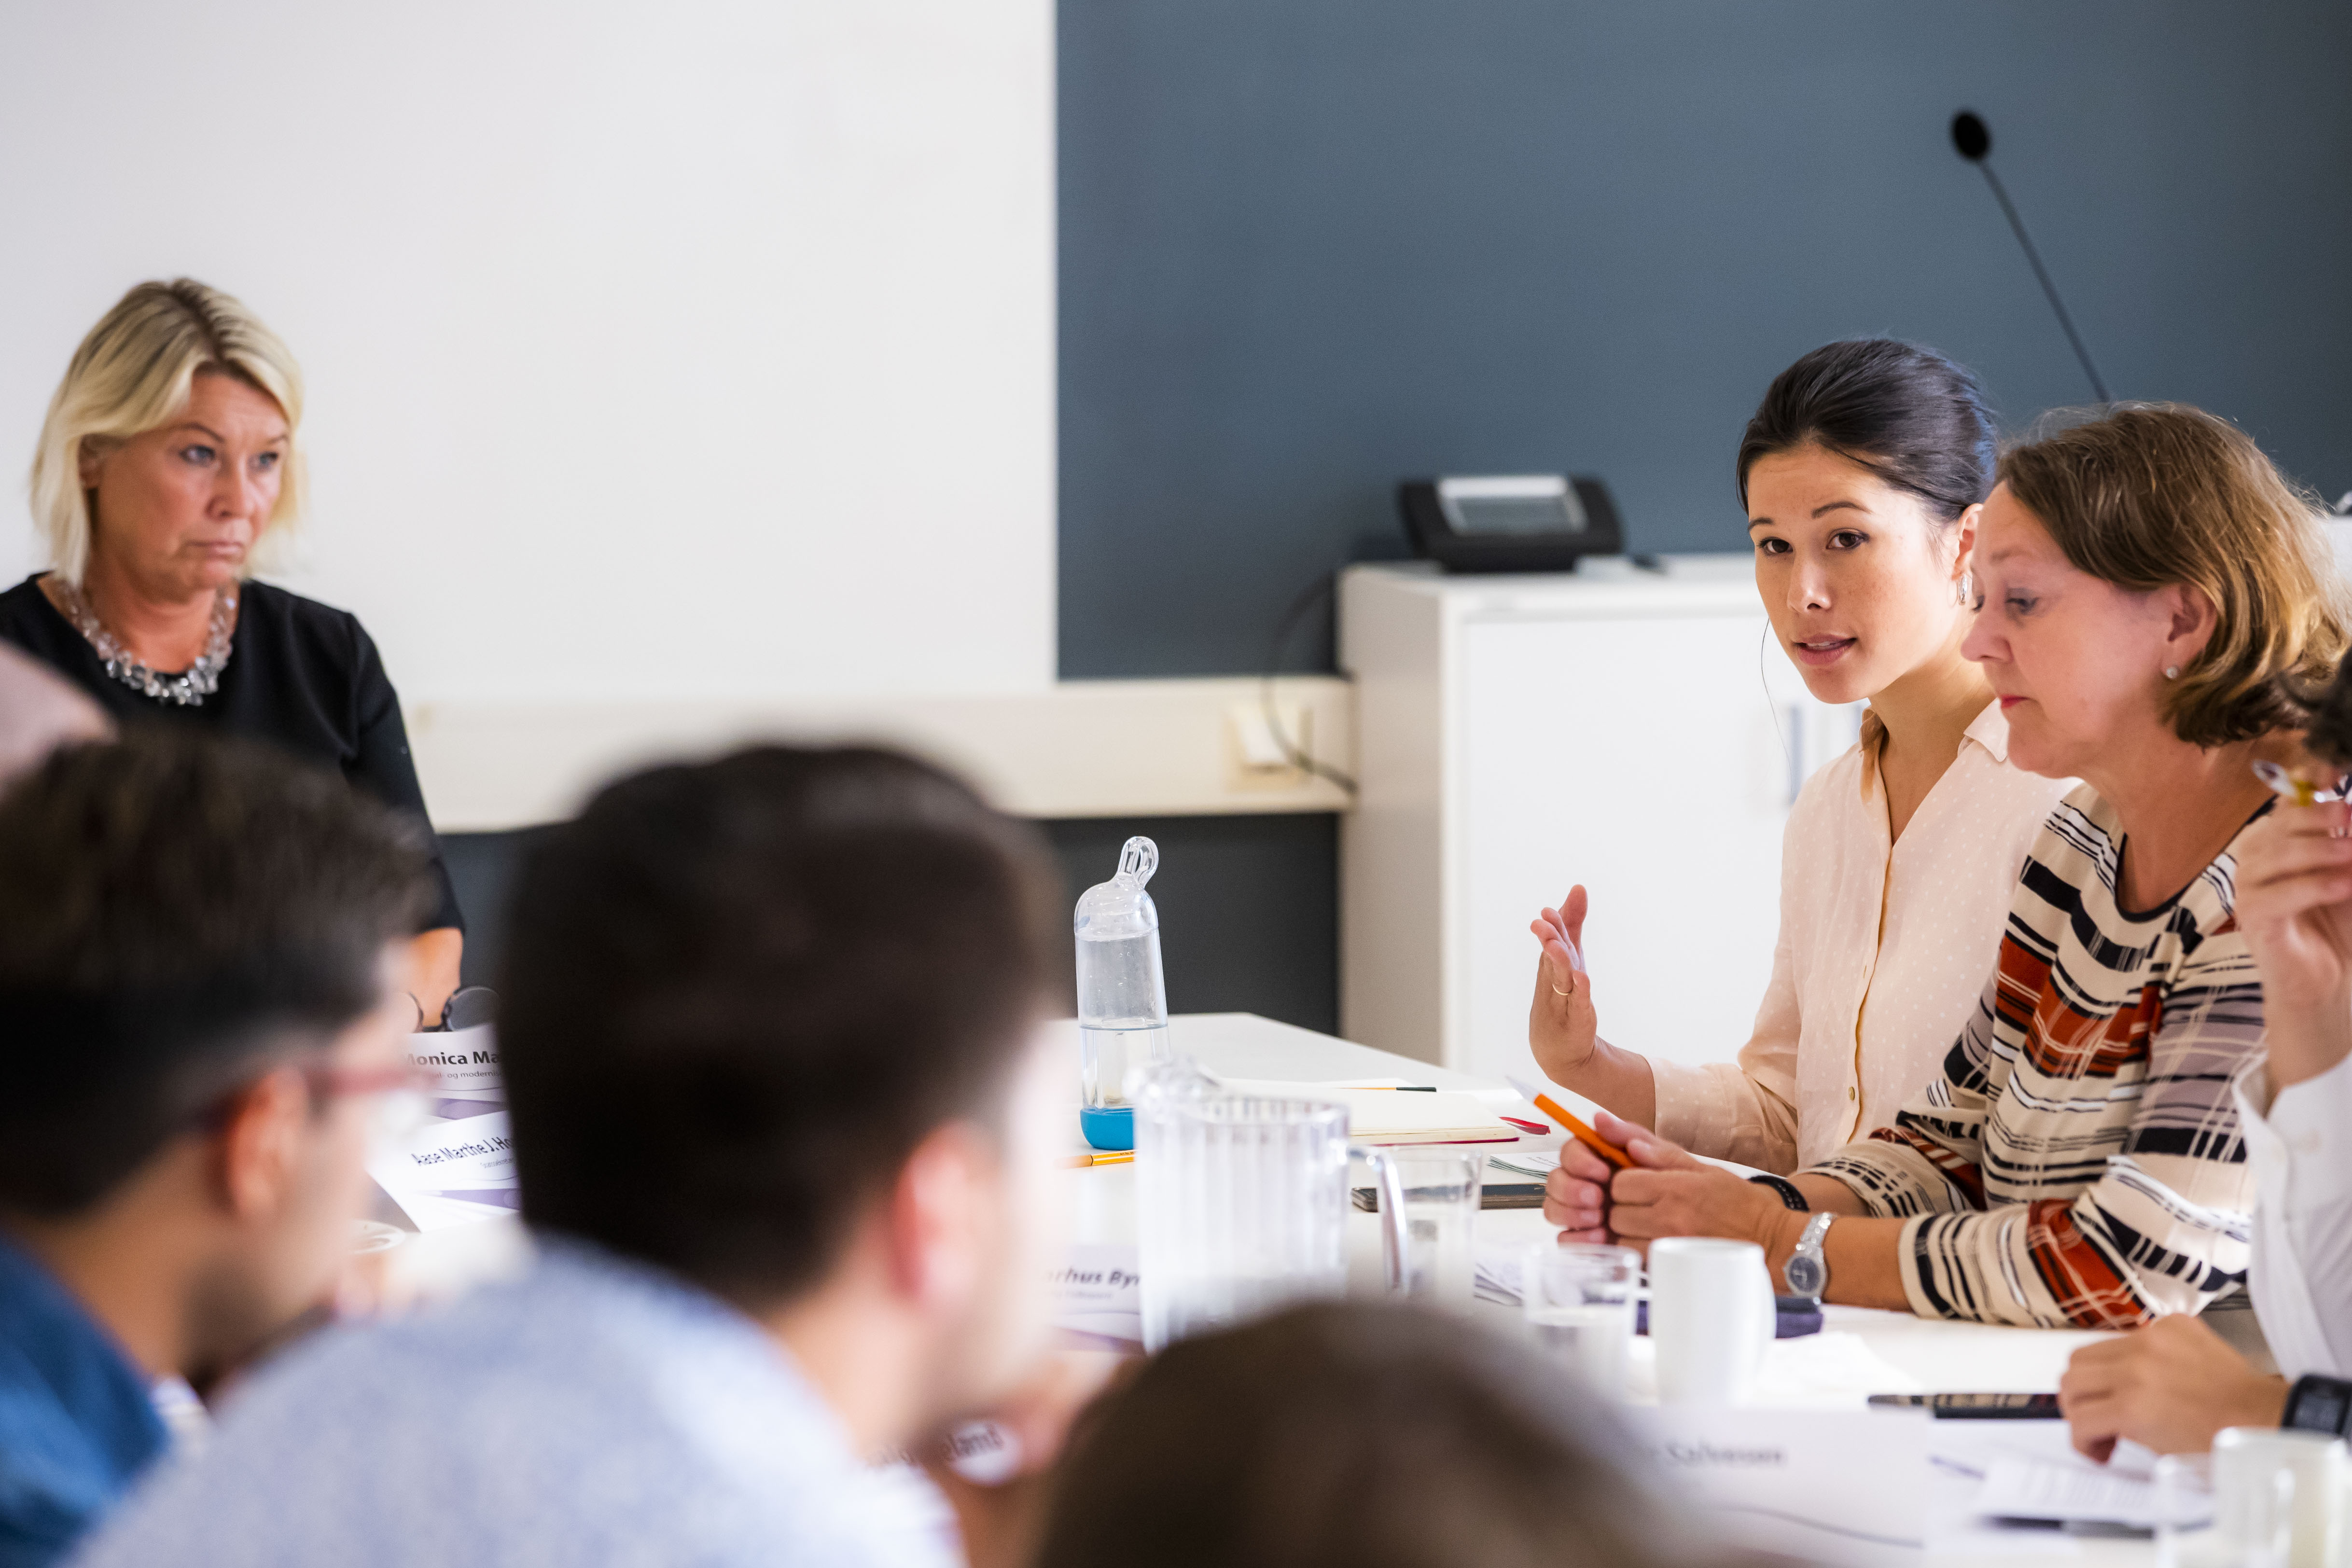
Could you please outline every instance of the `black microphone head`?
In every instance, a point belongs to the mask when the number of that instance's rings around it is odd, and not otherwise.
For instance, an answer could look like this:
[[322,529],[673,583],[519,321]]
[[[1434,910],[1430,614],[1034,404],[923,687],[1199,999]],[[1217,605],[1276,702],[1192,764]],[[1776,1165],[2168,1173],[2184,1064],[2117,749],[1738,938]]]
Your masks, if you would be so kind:
[[1981,162],[1990,151],[1991,141],[1990,131],[1981,118],[1972,111],[1963,110],[1957,114],[1951,122],[1950,132],[1955,149],[1963,159],[1971,162]]

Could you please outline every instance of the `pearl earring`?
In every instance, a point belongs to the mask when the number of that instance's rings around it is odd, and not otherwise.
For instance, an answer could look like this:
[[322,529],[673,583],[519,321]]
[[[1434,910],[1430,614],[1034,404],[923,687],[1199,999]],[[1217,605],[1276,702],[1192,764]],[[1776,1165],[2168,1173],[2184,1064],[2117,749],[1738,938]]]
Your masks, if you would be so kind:
[[2163,672],[2166,679],[2169,680],[2178,679],[2179,673],[2179,668],[2176,665],[2168,665]]

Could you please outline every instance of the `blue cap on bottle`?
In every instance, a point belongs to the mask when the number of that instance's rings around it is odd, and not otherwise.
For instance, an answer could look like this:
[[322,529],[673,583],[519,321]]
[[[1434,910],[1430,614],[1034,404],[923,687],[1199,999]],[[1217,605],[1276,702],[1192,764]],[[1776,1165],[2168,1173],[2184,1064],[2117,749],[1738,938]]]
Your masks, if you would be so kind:
[[1129,1150],[1134,1147],[1134,1111],[1132,1105],[1105,1108],[1081,1107],[1079,1114],[1081,1133],[1089,1145],[1097,1150]]

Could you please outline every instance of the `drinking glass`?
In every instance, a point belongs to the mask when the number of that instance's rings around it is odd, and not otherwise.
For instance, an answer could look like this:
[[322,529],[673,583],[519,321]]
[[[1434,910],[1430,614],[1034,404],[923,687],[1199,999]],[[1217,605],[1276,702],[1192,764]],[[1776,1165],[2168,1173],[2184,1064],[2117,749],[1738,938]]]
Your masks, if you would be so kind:
[[1528,1248],[1521,1267],[1524,1317],[1537,1343],[1550,1355],[1577,1370],[1591,1386],[1614,1399],[1624,1396],[1641,1269],[1639,1255],[1630,1249],[1612,1246],[1543,1242]]
[[2214,1512],[2210,1458],[2206,1453],[2160,1456],[2154,1465],[2156,1568],[2204,1568],[2219,1560],[2219,1548],[2213,1534]]
[[1401,1295],[1450,1312],[1465,1314],[1471,1310],[1475,1275],[1473,1233],[1481,1197],[1486,1153],[1443,1146],[1385,1147],[1367,1152],[1370,1162],[1393,1171],[1394,1180],[1381,1182],[1382,1193],[1400,1193],[1402,1222],[1382,1227],[1389,1273]]

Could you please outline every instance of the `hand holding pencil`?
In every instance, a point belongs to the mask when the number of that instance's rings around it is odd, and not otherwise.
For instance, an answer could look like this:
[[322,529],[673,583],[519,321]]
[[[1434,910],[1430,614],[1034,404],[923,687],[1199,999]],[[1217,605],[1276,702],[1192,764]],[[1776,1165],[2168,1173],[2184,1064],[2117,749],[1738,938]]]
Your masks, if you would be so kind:
[[1560,1148],[1560,1167],[1548,1178],[1545,1214],[1550,1222],[1566,1228],[1560,1241],[1606,1243],[1615,1239],[1607,1228],[1609,1186],[1616,1171],[1632,1168],[1633,1163],[1622,1145],[1630,1134],[1647,1131],[1602,1111],[1597,1113],[1603,1128],[1596,1131],[1550,1096],[1518,1078],[1506,1075],[1507,1084],[1570,1137]]
[[1559,1241],[1623,1245],[1646,1254],[1649,1241],[1669,1236],[1715,1236],[1772,1244],[1769,1233],[1790,1217],[1779,1197],[1727,1170],[1707,1164],[1648,1129],[1603,1111],[1597,1112],[1590,1143],[1581,1139],[1562,1145],[1559,1167],[1547,1180],[1543,1212],[1549,1221],[1562,1228]]
[[[1648,1137],[1648,1130],[1597,1109],[1591,1145],[1573,1135],[1561,1145],[1559,1167],[1548,1176],[1543,1212],[1548,1221],[1562,1228],[1561,1242],[1615,1244],[1622,1239],[1608,1227],[1612,1205],[1611,1185],[1619,1172],[1635,1167],[1624,1146],[1637,1137]],[[1596,1152],[1593,1144],[1607,1147],[1613,1158]]]
[[1506,1075],[1505,1082],[1517,1093],[1580,1143],[1614,1168],[1629,1168],[1633,1163],[1620,1145],[1606,1140],[1546,1092],[1538,1090],[1515,1076]]

